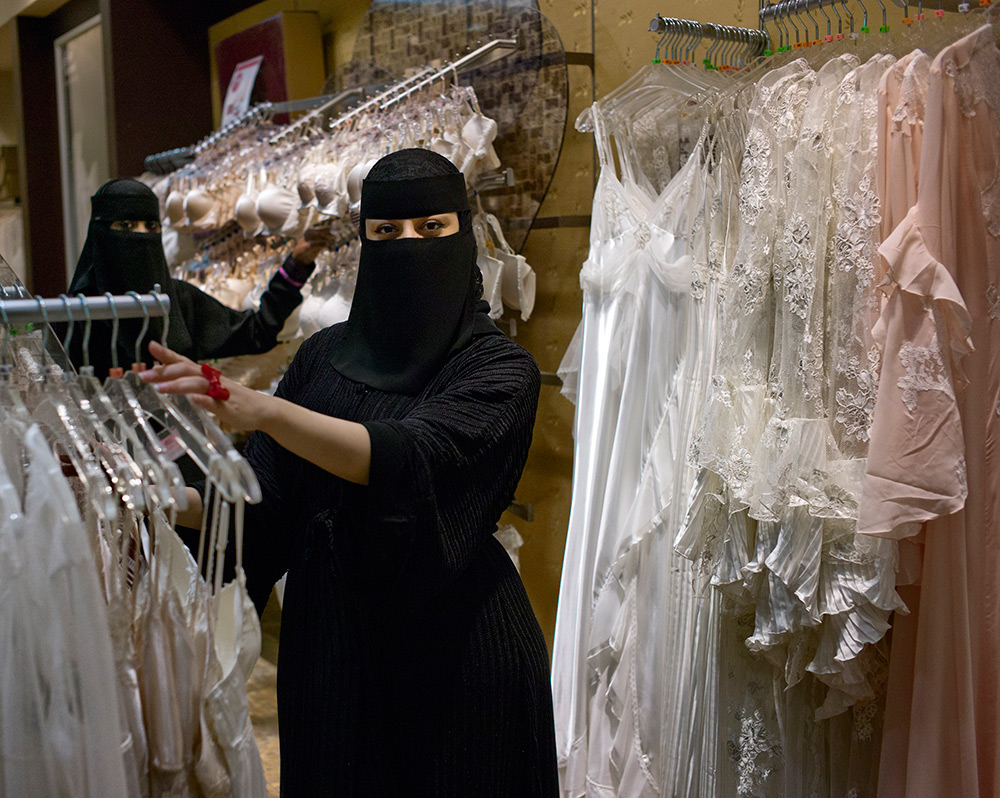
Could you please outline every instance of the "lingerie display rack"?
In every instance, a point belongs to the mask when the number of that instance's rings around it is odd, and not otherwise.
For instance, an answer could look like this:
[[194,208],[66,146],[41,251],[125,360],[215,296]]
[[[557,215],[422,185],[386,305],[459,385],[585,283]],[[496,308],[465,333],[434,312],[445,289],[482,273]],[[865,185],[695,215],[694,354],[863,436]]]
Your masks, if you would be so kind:
[[[440,68],[428,67],[388,86],[356,87],[335,94],[278,103],[265,102],[254,106],[238,119],[194,145],[169,150],[149,156],[144,161],[145,168],[155,174],[164,175],[181,168],[193,162],[198,152],[223,138],[244,125],[269,118],[277,114],[308,111],[305,115],[287,125],[271,138],[271,144],[277,143],[298,132],[352,100],[362,101],[328,122],[333,128],[375,106],[386,108],[422,89],[449,77],[457,78],[459,74],[482,66],[519,48],[519,40],[515,37],[493,39]],[[503,185],[512,185],[508,176]]]

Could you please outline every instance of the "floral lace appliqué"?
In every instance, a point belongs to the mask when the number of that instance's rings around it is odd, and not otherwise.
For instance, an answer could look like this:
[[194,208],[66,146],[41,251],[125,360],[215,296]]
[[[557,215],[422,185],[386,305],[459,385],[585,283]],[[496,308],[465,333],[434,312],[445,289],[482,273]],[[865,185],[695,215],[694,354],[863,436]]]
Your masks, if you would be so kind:
[[741,185],[739,195],[739,207],[746,223],[753,225],[766,206],[771,189],[769,182],[771,146],[764,134],[760,129],[752,129],[748,135],[746,148],[743,160]]
[[784,298],[793,312],[803,320],[807,318],[815,285],[815,275],[813,271],[815,256],[812,247],[811,231],[808,224],[802,215],[798,214],[790,222],[784,233],[784,246],[792,267],[786,273],[784,281]]
[[747,314],[755,312],[763,305],[765,288],[768,275],[761,269],[744,261],[735,264],[732,274],[733,283],[738,292],[737,305],[740,313]]
[[866,370],[862,370],[858,376],[858,389],[857,393],[851,393],[842,387],[836,391],[835,398],[837,403],[836,422],[844,426],[846,433],[860,441],[867,441],[877,394],[877,383],[871,374]]
[[762,371],[755,366],[755,356],[753,350],[747,349],[744,353],[740,370],[741,375],[746,385],[758,385],[764,383],[764,376]]
[[1000,318],[1000,295],[995,284],[990,284],[986,294],[989,306],[989,315],[991,319],[996,319]]
[[858,287],[861,291],[872,283],[874,275],[874,268],[871,255],[872,245],[872,232],[881,222],[878,195],[872,190],[870,176],[866,174],[859,183],[857,192],[842,203],[842,217],[838,224],[834,242],[835,264],[840,271],[848,272],[857,269]]
[[770,740],[760,711],[756,709],[751,716],[738,711],[739,733],[737,737],[726,742],[729,757],[738,775],[737,794],[741,796],[753,796],[767,781],[772,771],[769,759],[782,756],[781,746]]
[[959,68],[953,54],[943,61],[943,70],[953,81],[955,90],[963,114],[967,117],[973,117],[977,114],[978,106],[984,102],[995,112],[1000,113],[1000,81],[989,71],[975,57]]
[[920,347],[907,342],[900,348],[899,357],[906,370],[906,375],[900,378],[897,384],[903,391],[902,397],[904,404],[911,412],[916,409],[919,392],[933,390],[942,392],[951,398],[955,398],[941,354],[936,331],[928,347]]

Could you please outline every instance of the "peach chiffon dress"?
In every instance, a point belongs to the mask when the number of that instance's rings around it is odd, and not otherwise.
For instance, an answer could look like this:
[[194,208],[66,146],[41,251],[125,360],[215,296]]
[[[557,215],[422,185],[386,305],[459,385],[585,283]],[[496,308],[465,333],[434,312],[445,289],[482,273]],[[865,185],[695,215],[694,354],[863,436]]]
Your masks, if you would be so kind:
[[998,714],[1000,631],[1000,350],[1000,56],[992,27],[985,26],[940,52],[930,67],[916,204],[879,249],[888,267],[888,300],[873,332],[884,354],[859,518],[859,532],[915,542],[923,560],[914,564],[913,585],[904,592],[911,614],[897,614],[893,632],[889,688],[879,783],[880,798],[994,797],[1000,788],[1000,718]]

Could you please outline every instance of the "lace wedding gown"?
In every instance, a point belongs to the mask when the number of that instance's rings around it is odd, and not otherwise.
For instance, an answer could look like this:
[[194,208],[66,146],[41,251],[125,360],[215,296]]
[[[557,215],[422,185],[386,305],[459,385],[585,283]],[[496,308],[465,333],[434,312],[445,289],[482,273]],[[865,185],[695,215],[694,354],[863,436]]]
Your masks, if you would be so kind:
[[879,359],[868,330],[876,314],[874,250],[879,218],[875,190],[877,85],[894,59],[880,56],[859,67],[852,56],[841,56],[814,73],[799,61],[765,75],[757,84],[741,170],[740,243],[725,295],[722,338],[711,399],[691,455],[703,468],[678,545],[681,552],[700,561],[723,596],[720,665],[720,726],[726,730],[718,775],[719,795],[865,795],[874,781],[885,658],[878,647],[893,609],[905,609],[894,590],[895,545],[858,536],[856,522]]

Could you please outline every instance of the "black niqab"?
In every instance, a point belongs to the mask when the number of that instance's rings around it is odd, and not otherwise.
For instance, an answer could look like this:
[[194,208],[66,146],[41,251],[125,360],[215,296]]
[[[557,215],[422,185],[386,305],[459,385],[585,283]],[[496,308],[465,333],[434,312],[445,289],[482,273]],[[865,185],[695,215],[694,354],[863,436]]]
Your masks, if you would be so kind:
[[[117,221],[160,222],[159,203],[153,191],[139,181],[131,179],[114,179],[102,185],[91,199],[92,213],[87,236],[70,288],[70,293],[98,296],[108,292],[120,296],[132,290],[142,294],[151,292],[157,283],[171,301],[168,347],[183,353],[190,349],[192,338],[181,312],[166,262],[161,234],[113,230],[110,225]],[[103,377],[110,359],[111,322],[93,322],[90,351],[96,374]],[[118,346],[118,364],[127,368],[134,359],[134,346],[142,326],[141,318],[120,321]],[[144,341],[162,340],[163,320],[153,318]],[[71,358],[76,365],[82,363],[82,336],[75,335],[72,342]],[[142,357],[149,354],[143,349]]]
[[[361,206],[361,251],[357,283],[346,331],[330,361],[342,375],[382,391],[414,395],[420,393],[452,353],[466,346],[475,335],[500,333],[488,317],[489,305],[482,300],[482,278],[476,263],[477,253],[464,177],[446,158],[425,149],[407,149],[387,155],[375,164],[363,184]],[[461,226],[456,234],[434,238],[410,238],[378,241],[365,238],[365,218],[406,219],[458,211]]]

